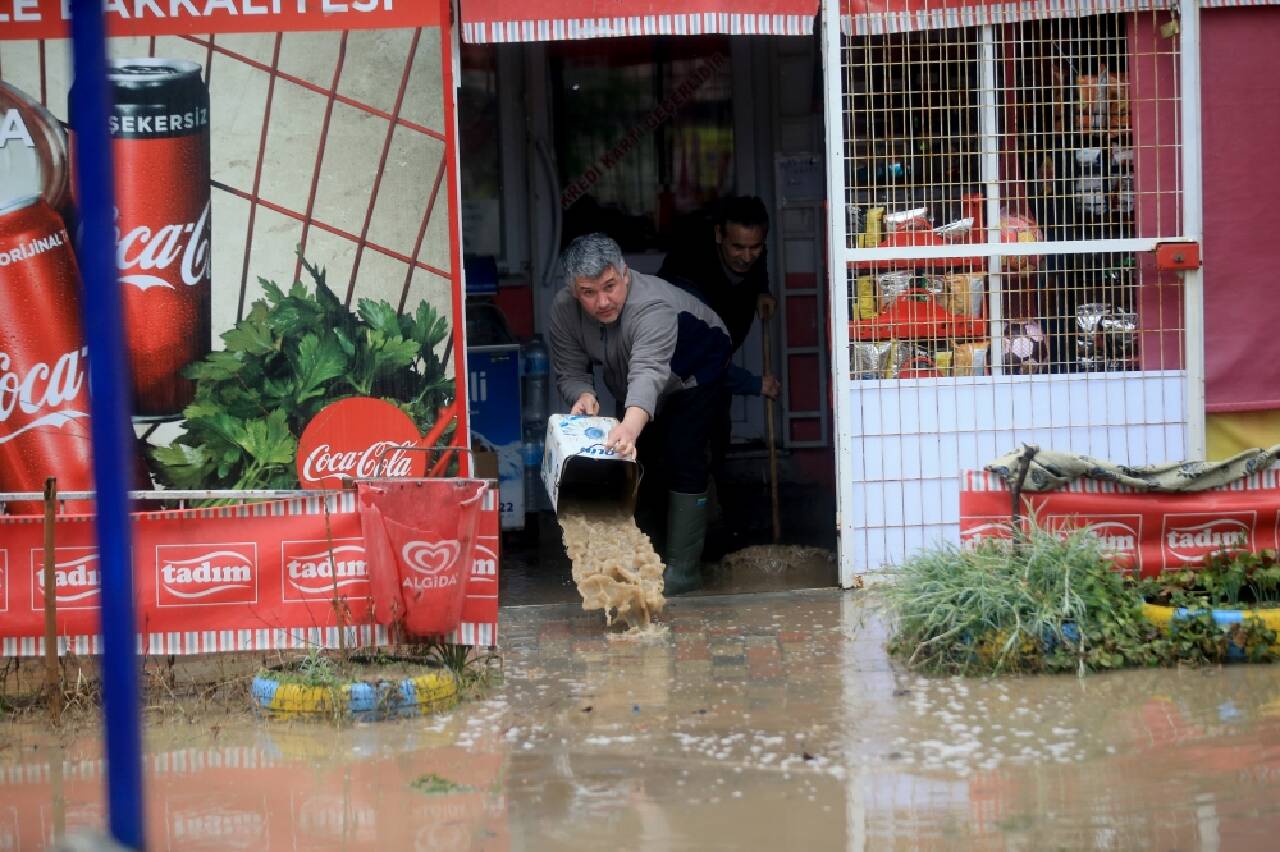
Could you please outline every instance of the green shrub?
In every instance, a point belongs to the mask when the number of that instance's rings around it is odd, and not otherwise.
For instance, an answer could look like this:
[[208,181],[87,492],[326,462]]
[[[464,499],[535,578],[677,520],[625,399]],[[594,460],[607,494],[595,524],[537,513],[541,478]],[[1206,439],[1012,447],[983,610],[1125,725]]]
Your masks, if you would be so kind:
[[[1006,539],[985,539],[968,548],[945,545],[928,548],[906,562],[888,584],[879,587],[890,621],[889,651],[905,660],[910,668],[933,673],[986,674],[1010,672],[1090,671],[1142,666],[1216,664],[1238,659],[1250,662],[1270,662],[1276,659],[1276,633],[1259,618],[1247,618],[1226,628],[1214,623],[1212,609],[1272,603],[1280,597],[1280,569],[1274,552],[1217,554],[1196,570],[1169,572],[1141,581],[1116,570],[1096,537],[1081,529],[1045,529],[1032,516],[1021,533],[1008,526]],[[1190,610],[1186,617],[1174,620],[1168,634],[1161,633],[1143,614],[1144,599]]]
[[1032,517],[1024,534],[1016,535],[1010,527],[1008,539],[986,539],[965,549],[949,545],[930,548],[906,562],[883,591],[891,624],[890,651],[906,660],[910,667],[936,673],[997,673],[1001,672],[1093,670],[1157,664],[1163,661],[1159,633],[1142,615],[1142,600],[1122,573],[1115,570],[1097,538],[1083,530],[1045,529]]

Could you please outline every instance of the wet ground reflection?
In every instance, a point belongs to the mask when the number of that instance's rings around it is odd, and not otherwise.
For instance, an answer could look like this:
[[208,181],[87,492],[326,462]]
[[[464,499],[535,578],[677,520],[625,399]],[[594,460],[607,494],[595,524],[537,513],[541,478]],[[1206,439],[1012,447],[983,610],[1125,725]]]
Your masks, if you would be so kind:
[[[427,721],[385,723],[340,730],[226,718],[196,725],[166,724],[150,732],[148,770],[152,848],[621,849],[795,848],[910,849],[1270,849],[1280,826],[1280,669],[1269,667],[1127,672],[1112,675],[967,681],[903,675],[884,656],[881,631],[855,597],[833,591],[679,600],[667,611],[668,635],[645,644],[603,638],[600,615],[557,606],[504,611],[504,681],[486,698]],[[0,725],[0,849],[39,849],[60,829],[101,823],[101,769],[92,737],[55,745],[30,725]]]

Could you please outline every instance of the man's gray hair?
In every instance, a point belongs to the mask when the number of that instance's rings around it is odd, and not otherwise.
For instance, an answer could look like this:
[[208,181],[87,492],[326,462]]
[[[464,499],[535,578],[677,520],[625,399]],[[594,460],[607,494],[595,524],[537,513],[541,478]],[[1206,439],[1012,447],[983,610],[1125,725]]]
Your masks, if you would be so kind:
[[592,233],[577,237],[566,247],[561,256],[561,265],[565,279],[566,286],[572,287],[579,278],[597,278],[611,266],[621,275],[625,273],[626,267],[620,247],[613,239],[602,233]]

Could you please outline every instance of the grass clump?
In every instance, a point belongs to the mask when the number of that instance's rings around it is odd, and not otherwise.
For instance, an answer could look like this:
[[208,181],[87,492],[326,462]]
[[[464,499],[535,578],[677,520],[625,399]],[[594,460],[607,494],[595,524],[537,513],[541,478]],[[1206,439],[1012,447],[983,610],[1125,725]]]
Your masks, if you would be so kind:
[[429,795],[437,795],[472,791],[471,787],[454,782],[435,773],[426,773],[414,779],[410,784],[410,788],[418,792]]
[[893,628],[890,650],[919,670],[942,673],[987,673],[1111,668],[1148,663],[1145,646],[1157,633],[1142,617],[1141,599],[1126,587],[1124,576],[1116,572],[1097,538],[1084,530],[1049,530],[1030,520],[1025,533],[1008,528],[1008,539],[986,538],[965,549],[947,544],[924,551],[904,564],[896,579],[884,591]]
[[[1229,659],[1233,647],[1243,648],[1249,661],[1270,661],[1275,634],[1260,621],[1250,618],[1226,631],[1215,625],[1208,609],[1174,623],[1169,633],[1163,633],[1143,615],[1144,596],[1152,593],[1152,581],[1136,581],[1116,569],[1100,541],[1087,530],[1043,527],[1032,517],[1023,529],[1007,528],[1007,539],[985,539],[965,549],[948,544],[928,549],[908,561],[882,590],[891,626],[889,649],[914,669],[932,673],[991,674],[1007,672],[1080,672],[1144,666],[1216,663]],[[1211,563],[1197,577],[1212,584],[1216,575]]]
[[465,698],[482,697],[500,676],[500,658],[495,654],[477,647],[447,643],[442,640],[435,640],[427,645],[424,654],[426,659],[452,672],[458,680],[460,692]]
[[338,662],[329,655],[318,649],[310,649],[306,655],[294,663],[292,667],[285,666],[261,669],[257,676],[271,679],[281,683],[290,683],[313,687],[339,688],[344,680],[340,671]]

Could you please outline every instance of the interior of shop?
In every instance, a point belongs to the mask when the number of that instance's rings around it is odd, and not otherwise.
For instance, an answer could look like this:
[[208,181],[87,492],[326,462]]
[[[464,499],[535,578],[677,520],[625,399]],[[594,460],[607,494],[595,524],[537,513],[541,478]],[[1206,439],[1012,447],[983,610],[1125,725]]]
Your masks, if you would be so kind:
[[[467,333],[472,439],[482,464],[495,465],[501,484],[503,516],[502,593],[505,605],[577,600],[559,528],[538,472],[548,414],[569,410],[556,393],[544,335],[550,301],[561,284],[556,263],[560,250],[578,235],[601,230],[619,242],[629,268],[653,274],[680,240],[711,238],[711,209],[730,195],[759,195],[771,215],[765,258],[778,309],[765,334],[758,319],[734,360],[752,373],[776,375],[783,386],[771,422],[762,396],[734,397],[732,441],[724,468],[716,479],[704,560],[707,593],[834,586],[835,493],[823,263],[824,193],[821,70],[815,37],[684,36],[598,39],[516,44],[463,44],[458,94],[463,232],[468,288]],[[780,544],[794,546],[785,560],[757,548],[773,544],[775,510]],[[600,381],[602,413],[615,405]]]
[[[1177,278],[1142,267],[1129,242],[1176,229],[1175,180],[1166,173],[1178,149],[1166,126],[1177,99],[1164,96],[1175,55],[1160,19],[1104,14],[1008,25],[857,36],[842,42],[847,232],[856,247],[881,251],[874,259],[852,260],[847,274],[851,391],[881,422],[884,438],[863,440],[868,423],[850,433],[857,486],[847,511],[868,539],[856,561],[874,569],[939,536],[954,539],[960,470],[978,467],[1025,439],[1063,446],[1062,378],[1095,392],[1170,398],[1162,382],[1181,368],[1182,327]],[[735,360],[761,373],[766,352],[783,389],[775,411],[782,543],[833,548],[836,516],[826,246],[824,83],[817,38],[724,35],[598,39],[462,46],[459,101],[464,245],[467,253],[473,433],[501,457],[512,603],[552,586],[572,600],[568,569],[536,472],[540,422],[565,407],[556,397],[541,333],[557,280],[557,251],[578,235],[600,229],[616,239],[633,269],[654,273],[668,251],[711,230],[707,210],[729,194],[759,195],[771,214],[766,263],[779,310],[766,339],[758,322]],[[731,458],[716,487],[718,521],[710,532],[705,561],[771,540],[770,433],[761,397],[736,397]],[[1089,449],[1104,457],[1166,456],[1177,435],[1164,428],[1158,442],[1100,427],[1089,432]],[[1001,399],[1020,377],[1042,377],[1041,402],[1028,420],[1009,422]],[[773,586],[830,585],[836,576],[825,567]],[[1010,244],[1004,256],[967,256],[965,243]],[[933,437],[918,409],[934,409],[944,435]],[[1049,248],[1019,254],[1023,242]],[[509,409],[493,416],[495,398]]]
[[841,42],[840,53],[846,104],[843,147],[848,245],[846,252],[851,380],[842,391],[841,460],[849,459],[840,506],[850,553],[841,560],[860,572],[893,565],[932,542],[958,541],[963,472],[978,470],[1024,442],[1137,465],[1184,457],[1183,357],[1186,341],[1181,277],[1151,259],[1156,240],[1179,234],[1177,29],[1164,13],[1053,18],[992,26],[862,34]]

